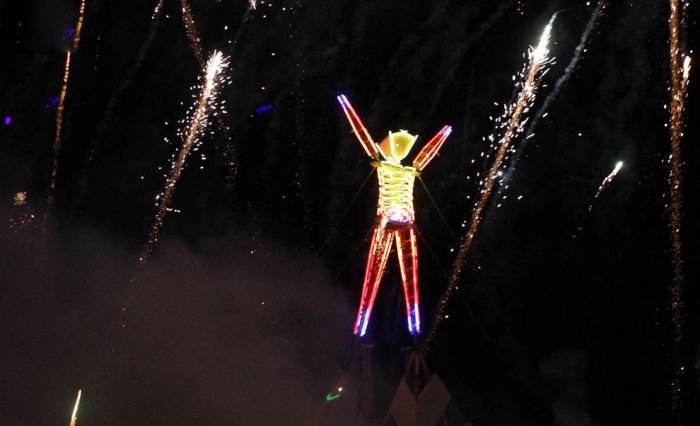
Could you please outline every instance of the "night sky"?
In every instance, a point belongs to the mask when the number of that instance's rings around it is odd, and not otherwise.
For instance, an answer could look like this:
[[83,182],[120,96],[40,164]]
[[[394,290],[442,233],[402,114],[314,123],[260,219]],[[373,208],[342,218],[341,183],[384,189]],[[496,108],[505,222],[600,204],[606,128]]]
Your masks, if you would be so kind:
[[[0,0],[0,425],[67,425],[77,389],[83,389],[79,425],[127,425],[318,424],[327,393],[347,373],[358,343],[351,334],[377,198],[376,177],[362,149],[353,136],[335,96],[346,94],[376,140],[402,128],[420,136],[413,153],[446,123],[454,131],[415,187],[422,314],[428,329],[480,190],[479,181],[491,165],[488,138],[495,118],[515,94],[512,76],[522,69],[525,53],[557,10],[550,49],[556,61],[544,78],[531,115],[538,110],[567,66],[597,3],[593,1],[260,1],[253,11],[244,0],[190,0],[205,57],[216,48],[231,58],[230,83],[221,89],[228,113],[214,122],[186,163],[159,240],[147,265],[138,263],[173,154],[182,145],[177,132],[190,104],[201,68],[188,41],[179,0],[165,0],[161,12],[153,15],[156,0],[126,1],[87,0],[81,43],[72,56],[54,204],[44,227],[57,105],[66,51],[71,47],[79,0]],[[514,146],[523,154],[506,169],[507,180],[492,197],[444,321],[426,357],[430,368],[443,379],[463,416],[474,425],[672,425],[670,381],[673,372],[670,303],[671,255],[666,207],[668,200],[668,4],[663,0],[612,1],[597,20],[577,66],[527,140],[520,136]],[[683,150],[684,190],[685,327],[681,348],[685,372],[680,419],[691,425],[700,415],[700,349],[698,243],[698,165],[697,87],[693,72],[689,89]],[[382,418],[402,370],[401,349],[413,344],[405,328],[398,267],[391,257],[365,341],[375,344],[378,417]],[[690,6],[681,40],[693,40],[698,6]],[[597,188],[619,160],[625,167],[595,201]]]

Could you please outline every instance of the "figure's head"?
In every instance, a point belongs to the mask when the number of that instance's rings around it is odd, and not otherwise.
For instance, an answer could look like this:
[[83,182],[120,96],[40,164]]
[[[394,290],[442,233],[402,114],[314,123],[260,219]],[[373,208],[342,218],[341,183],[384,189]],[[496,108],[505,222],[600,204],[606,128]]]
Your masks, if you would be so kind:
[[407,156],[418,136],[411,135],[411,134],[404,130],[394,133],[390,131],[387,137],[379,144],[379,148],[386,160],[399,163]]

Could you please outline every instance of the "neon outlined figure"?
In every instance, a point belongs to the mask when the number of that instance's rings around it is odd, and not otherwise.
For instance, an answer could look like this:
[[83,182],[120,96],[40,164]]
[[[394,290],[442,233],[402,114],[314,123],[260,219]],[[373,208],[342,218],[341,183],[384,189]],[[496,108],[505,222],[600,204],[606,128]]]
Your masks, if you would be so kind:
[[415,178],[437,154],[446,139],[453,129],[446,125],[422,148],[413,161],[413,166],[402,165],[401,161],[407,156],[418,136],[412,135],[406,131],[390,132],[378,145],[372,138],[347,98],[341,94],[337,98],[342,107],[355,135],[367,154],[372,160],[371,165],[377,169],[379,189],[379,196],[377,208],[377,217],[368,254],[361,298],[353,333],[361,337],[365,334],[382,276],[394,241],[401,273],[409,334],[418,335],[421,327],[419,306],[417,245],[414,224],[413,189]]

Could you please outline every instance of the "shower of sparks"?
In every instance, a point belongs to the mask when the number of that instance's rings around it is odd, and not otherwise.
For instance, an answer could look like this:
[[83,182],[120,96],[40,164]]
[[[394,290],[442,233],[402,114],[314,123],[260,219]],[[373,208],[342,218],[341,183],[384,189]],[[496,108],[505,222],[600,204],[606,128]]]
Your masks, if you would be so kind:
[[183,24],[192,50],[199,64],[203,67],[205,64],[204,53],[201,44],[201,40],[194,21],[191,10],[190,5],[188,0],[181,0]]
[[16,208],[16,216],[10,217],[9,224],[10,229],[17,233],[31,227],[37,228],[35,222],[36,217],[32,208],[27,203],[27,194],[25,191],[21,191],[14,194],[13,199],[13,204]]
[[72,48],[66,51],[65,62],[61,89],[58,101],[56,118],[55,123],[55,133],[53,147],[52,166],[44,216],[43,223],[45,228],[54,200],[54,195],[56,184],[56,179],[58,172],[58,160],[61,147],[61,138],[63,122],[63,115],[68,88],[71,60],[71,54],[78,49],[84,18],[85,4],[85,0],[81,0],[75,32],[73,35]]
[[[599,0],[580,38],[577,46],[571,59],[567,65],[562,75],[557,79],[551,91],[545,98],[540,107],[532,117],[521,141],[510,161],[507,172],[504,172],[504,182],[509,182],[513,175],[518,161],[524,150],[527,145],[529,139],[534,135],[534,131],[540,120],[547,115],[547,112],[551,104],[557,97],[574,72],[579,61],[587,49],[586,48],[591,33],[596,27],[599,19],[603,15],[608,4],[608,0]],[[501,189],[508,187],[505,185],[498,190],[500,194]]]
[[250,6],[253,9],[255,9],[257,5],[257,0],[249,0]]
[[71,417],[69,426],[76,426],[77,422],[77,414],[81,397],[81,390],[79,390],[77,396],[73,411]]
[[680,27],[684,25],[683,12],[680,8],[687,9],[687,1],[669,0],[670,10],[669,25],[670,70],[671,76],[669,115],[670,139],[669,173],[668,180],[670,200],[667,214],[669,222],[671,249],[671,258],[673,278],[670,286],[671,322],[673,343],[672,352],[673,374],[670,382],[671,390],[671,411],[676,424],[681,424],[682,394],[681,383],[685,368],[681,350],[684,322],[684,263],[682,254],[681,226],[683,206],[682,188],[683,188],[681,145],[683,133],[683,119],[690,69],[690,57],[683,54],[680,44]]
[[229,65],[228,58],[218,51],[214,51],[207,62],[203,77],[205,82],[200,87],[199,99],[189,108],[186,118],[182,121],[183,127],[178,133],[183,143],[181,149],[172,159],[170,172],[166,178],[164,190],[156,198],[156,213],[153,225],[141,256],[138,262],[145,263],[154,245],[158,241],[159,233],[162,227],[165,216],[172,210],[170,206],[175,189],[190,152],[197,149],[201,143],[201,138],[210,124],[211,116],[216,116],[220,113],[225,114],[224,102],[217,102],[216,98],[222,84],[228,84],[229,80],[223,73]]
[[[194,18],[191,11],[189,0],[181,0],[182,12],[182,19],[189,42],[194,55],[200,66],[204,67],[205,64],[201,39],[197,30]],[[235,150],[231,142],[230,130],[221,117],[218,116],[216,125],[226,141],[223,150],[223,157],[228,170],[226,186],[229,189],[233,188],[233,182],[237,173],[237,165],[235,157]],[[243,18],[239,31],[234,40],[233,44],[236,44],[248,19],[250,10],[255,8],[257,1],[250,1],[250,6]]]
[[555,15],[550,19],[541,36],[538,44],[535,48],[531,47],[528,53],[528,60],[519,75],[519,92],[514,102],[504,108],[502,115],[495,120],[495,130],[489,138],[496,151],[495,158],[488,173],[482,182],[481,196],[476,203],[472,212],[470,224],[465,238],[460,247],[452,268],[447,288],[438,302],[435,319],[425,342],[425,347],[432,341],[445,316],[447,304],[457,287],[459,277],[467,254],[472,245],[481,222],[484,209],[487,205],[496,182],[502,175],[501,167],[512,149],[512,142],[522,131],[527,120],[526,116],[532,105],[542,77],[548,70],[553,61],[549,56],[548,44]]
[[26,230],[31,228],[38,229],[35,223],[36,216],[31,208],[25,207],[23,212],[22,210],[16,217],[10,218],[10,222],[9,227],[13,232],[18,233],[21,231]]

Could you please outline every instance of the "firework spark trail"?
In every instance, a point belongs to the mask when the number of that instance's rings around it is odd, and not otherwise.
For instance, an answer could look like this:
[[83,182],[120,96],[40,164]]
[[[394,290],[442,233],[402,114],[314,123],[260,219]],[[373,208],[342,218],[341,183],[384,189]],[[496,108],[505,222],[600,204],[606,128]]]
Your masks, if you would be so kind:
[[[516,165],[524,150],[530,137],[534,136],[534,131],[541,118],[545,116],[551,104],[558,96],[561,90],[568,81],[575,70],[578,63],[582,55],[586,50],[586,46],[591,33],[596,26],[599,18],[601,17],[607,6],[608,0],[599,0],[581,36],[578,44],[570,61],[566,67],[562,75],[557,79],[551,92],[548,94],[540,107],[534,115],[517,149],[511,159],[508,167],[508,171],[504,174],[504,183],[510,182],[514,173]],[[499,188],[499,194],[506,186],[504,185]]]
[[164,0],[159,0],[154,8],[151,18],[153,20],[159,17],[161,9],[162,9],[163,3]]
[[207,62],[204,77],[205,81],[201,88],[197,102],[191,107],[187,118],[183,121],[187,128],[181,131],[183,143],[179,152],[173,159],[170,172],[166,179],[165,187],[162,193],[157,196],[157,209],[153,225],[141,256],[138,262],[145,263],[154,245],[157,241],[165,217],[170,210],[173,195],[178,181],[192,148],[198,146],[201,142],[201,136],[210,124],[210,115],[216,115],[220,112],[225,113],[225,110],[217,105],[216,98],[221,85],[229,81],[222,73],[229,65],[228,59],[220,51],[214,51]]
[[70,421],[69,426],[76,426],[77,424],[77,414],[81,397],[82,390],[79,390],[77,396],[74,407],[71,417]]
[[[192,14],[190,5],[188,0],[181,0],[182,10],[182,19],[189,42],[194,55],[201,67],[205,66],[202,44],[201,43],[201,38],[198,32],[194,18]],[[250,5],[243,17],[237,33],[233,41],[233,46],[235,47],[242,32],[242,31],[250,16],[250,11],[256,9],[257,4],[257,0],[249,0]],[[161,1],[154,12],[154,16],[162,4],[162,0]]]
[[[216,124],[222,133],[224,141],[222,152],[222,156],[227,169],[226,182],[226,188],[230,190],[234,190],[234,184],[238,171],[238,166],[236,150],[232,142],[229,128],[219,116]],[[252,11],[256,9],[257,3],[255,0],[250,0],[250,6],[246,11],[242,18],[238,29],[234,37],[230,42],[232,55],[238,45],[238,42],[242,35],[252,15]]]
[[97,125],[94,135],[90,141],[87,156],[84,160],[82,166],[82,176],[78,184],[74,197],[73,204],[76,211],[80,211],[80,206],[85,195],[89,179],[91,165],[99,150],[99,145],[110,121],[115,108],[124,92],[131,84],[146,56],[151,46],[156,34],[159,24],[163,0],[159,0],[154,9],[152,20],[147,38],[139,50],[136,57],[135,61],[125,74],[125,78],[111,96]]
[[[680,43],[680,27],[684,25],[683,12],[680,7],[687,8],[687,1],[683,1],[681,6],[678,0],[669,0],[670,12],[669,27],[670,69],[671,76],[670,97],[670,115],[669,119],[670,137],[669,175],[668,179],[670,198],[667,215],[668,216],[671,245],[671,258],[673,277],[670,287],[671,307],[671,322],[673,343],[672,352],[673,374],[670,382],[671,392],[671,413],[676,424],[682,424],[681,413],[682,405],[682,387],[681,383],[685,370],[681,347],[683,338],[684,317],[684,263],[682,254],[681,226],[683,206],[682,189],[683,185],[681,147],[683,132],[683,119],[690,69],[690,57],[682,53]],[[685,56],[682,65],[680,59]]]
[[61,89],[57,106],[57,111],[55,123],[55,131],[53,147],[52,166],[47,194],[46,206],[44,214],[42,227],[44,231],[54,202],[54,195],[59,164],[58,162],[61,146],[61,138],[63,122],[63,114],[65,106],[65,100],[67,95],[70,72],[71,60],[71,54],[78,50],[84,18],[85,4],[86,0],[81,0],[78,17],[72,43],[72,47],[66,51],[66,55]]
[[197,60],[201,67],[205,67],[205,61],[200,37],[196,27],[194,19],[192,15],[191,8],[188,0],[181,0],[182,12],[182,19],[185,30],[190,43],[190,46]]
[[[204,67],[203,49],[201,43],[201,39],[197,30],[194,18],[192,14],[190,5],[188,0],[181,0],[182,12],[182,19],[189,42],[194,55],[200,66]],[[216,125],[222,133],[226,141],[222,154],[228,170],[226,187],[231,190],[237,173],[237,166],[235,150],[231,142],[230,130],[222,119],[218,116]],[[250,12],[256,8],[257,4],[257,0],[249,0],[250,5],[244,15],[236,35],[233,40],[233,47],[235,48],[246,24],[250,16]]]
[[[598,189],[593,199],[594,200],[598,198],[603,190],[609,185],[622,168],[624,163],[622,161],[618,161],[613,169],[610,174],[605,177]],[[592,210],[592,202],[588,210]]]
[[[594,204],[597,199],[601,194],[608,186],[620,171],[624,164],[622,161],[618,161],[615,166],[613,170],[604,178],[602,182],[599,186],[586,211],[584,218],[592,212]],[[578,234],[577,233],[583,230],[583,224],[577,228],[576,232],[572,236],[572,238],[577,238]],[[582,221],[585,222],[585,219]]]
[[85,0],[81,0],[81,2],[79,10],[79,14],[74,35],[73,42],[73,51],[77,50],[79,43],[84,20]]
[[503,115],[496,120],[496,128],[491,139],[495,140],[495,135],[499,135],[497,142],[498,146],[494,161],[488,173],[482,182],[483,186],[480,197],[473,209],[469,228],[465,238],[460,247],[452,268],[448,285],[437,305],[436,315],[431,330],[424,343],[424,348],[431,342],[444,318],[447,304],[457,287],[459,277],[467,254],[472,245],[482,219],[482,213],[488,202],[503,163],[512,148],[511,143],[523,130],[527,114],[533,103],[541,78],[547,71],[552,59],[548,57],[549,51],[548,46],[552,25],[556,15],[554,14],[545,28],[536,48],[530,48],[528,53],[529,59],[527,65],[520,74],[520,90],[514,102],[504,109]]

